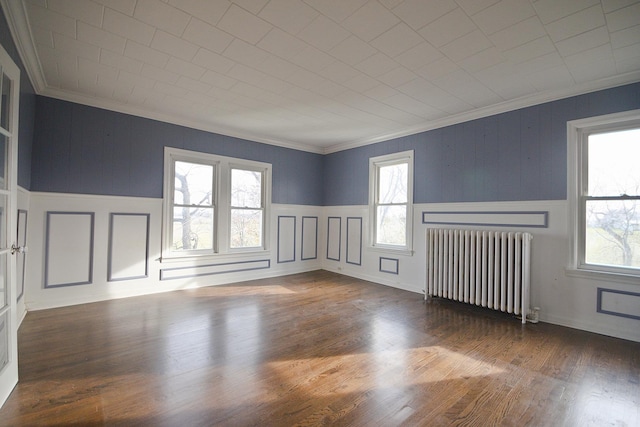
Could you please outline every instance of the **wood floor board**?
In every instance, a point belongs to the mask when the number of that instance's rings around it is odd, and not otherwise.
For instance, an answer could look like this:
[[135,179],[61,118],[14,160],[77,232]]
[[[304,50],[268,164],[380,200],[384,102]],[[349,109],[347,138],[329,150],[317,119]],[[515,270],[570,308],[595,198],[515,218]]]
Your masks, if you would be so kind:
[[19,360],[20,382],[0,412],[0,426],[268,426],[441,426],[458,425],[537,426],[640,425],[640,344],[542,323],[523,325],[510,315],[435,298],[425,302],[420,295],[324,271],[317,272],[32,312],[28,313],[19,331]]

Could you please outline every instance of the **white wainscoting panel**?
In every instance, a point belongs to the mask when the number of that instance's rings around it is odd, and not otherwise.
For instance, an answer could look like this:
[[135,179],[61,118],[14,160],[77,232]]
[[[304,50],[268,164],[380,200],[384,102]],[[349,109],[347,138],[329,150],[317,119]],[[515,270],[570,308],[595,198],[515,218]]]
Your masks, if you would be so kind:
[[296,216],[278,216],[277,263],[295,262],[296,244]]
[[357,265],[362,265],[362,217],[347,217],[346,250],[346,263]]
[[91,284],[93,279],[94,212],[51,212],[47,212],[46,232],[45,267],[45,288],[49,288],[87,284]]
[[255,270],[270,269],[270,259],[262,259],[264,260],[231,262],[206,265],[189,267],[163,268],[160,274],[160,280],[180,279],[229,273],[245,272]]
[[318,229],[318,216],[303,216],[302,219],[301,260],[308,260],[317,259]]
[[327,242],[327,259],[336,261],[340,261],[341,255],[341,217],[328,217]]
[[107,281],[116,281],[129,280],[148,277],[149,237],[150,213],[110,213],[109,246],[107,277]]

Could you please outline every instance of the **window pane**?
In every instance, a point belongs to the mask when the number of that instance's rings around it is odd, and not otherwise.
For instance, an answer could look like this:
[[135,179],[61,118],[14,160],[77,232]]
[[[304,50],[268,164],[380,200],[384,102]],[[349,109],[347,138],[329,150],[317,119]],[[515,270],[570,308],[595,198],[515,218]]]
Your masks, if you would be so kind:
[[640,129],[628,130],[589,135],[588,144],[588,191],[590,196],[601,196],[640,195],[640,168],[637,163],[640,158]]
[[262,173],[255,171],[235,169],[232,169],[232,176],[231,205],[234,207],[239,207],[258,208],[262,207]]
[[190,250],[213,249],[213,224],[214,210],[211,208],[195,207],[174,207],[173,223],[172,246],[173,250]]
[[398,165],[383,166],[379,168],[379,184],[378,192],[379,203],[407,203],[408,163],[396,164]]
[[7,189],[8,182],[7,179],[7,170],[8,172],[7,163],[8,157],[7,153],[8,149],[8,138],[5,136],[0,134],[0,189]]
[[262,225],[263,221],[262,210],[246,209],[231,209],[231,232],[230,247],[235,248],[262,247]]
[[204,206],[212,206],[213,170],[213,166],[177,161],[175,163],[175,181],[174,204],[178,204]]
[[407,210],[406,206],[377,206],[377,213],[376,243],[380,244],[397,245],[406,246],[406,224]]
[[640,268],[640,201],[635,200],[613,201],[598,201],[588,200],[587,205],[585,243],[585,259],[586,263],[612,266]]

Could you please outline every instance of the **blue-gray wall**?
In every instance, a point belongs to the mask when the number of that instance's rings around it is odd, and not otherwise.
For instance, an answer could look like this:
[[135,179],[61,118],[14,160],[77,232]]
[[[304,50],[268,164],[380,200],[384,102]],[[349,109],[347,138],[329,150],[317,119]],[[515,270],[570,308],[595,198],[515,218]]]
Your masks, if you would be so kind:
[[20,105],[19,115],[18,176],[18,184],[24,188],[30,189],[31,185],[31,164],[32,144],[34,132],[35,100],[36,97],[34,89],[29,79],[15,45],[11,36],[5,16],[0,7],[0,43],[21,70]]
[[540,200],[566,200],[567,131],[566,126],[567,121],[640,108],[640,84],[633,84],[547,103],[422,133],[327,155],[324,164],[324,204],[328,206],[345,205],[366,205],[368,201],[368,161],[370,157],[406,150],[415,150],[414,187],[414,203]]
[[148,197],[162,198],[163,170],[163,151],[166,146],[271,163],[273,167],[273,179],[272,202],[286,204],[321,205],[323,192],[322,174],[323,156],[316,154],[224,136],[157,121],[40,96],[36,100],[36,128],[33,146],[32,167],[32,191]]

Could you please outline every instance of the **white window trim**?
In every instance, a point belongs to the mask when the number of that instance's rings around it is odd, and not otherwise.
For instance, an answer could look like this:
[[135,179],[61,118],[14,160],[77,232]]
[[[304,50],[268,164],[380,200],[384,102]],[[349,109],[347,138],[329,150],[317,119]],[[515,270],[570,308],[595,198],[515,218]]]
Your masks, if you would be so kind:
[[[381,156],[373,157],[369,159],[369,240],[368,248],[371,250],[404,255],[413,255],[413,204],[414,194],[413,190],[414,186],[414,150],[410,150]],[[407,205],[406,232],[406,246],[376,244],[376,212],[375,205],[377,184],[377,168],[380,166],[396,164],[405,162],[408,162]]]
[[[264,255],[270,249],[270,229],[272,164],[260,162],[169,147],[165,147],[164,154],[162,251],[161,262],[170,261],[218,259],[224,257],[234,257],[255,253]],[[171,237],[174,179],[174,173],[173,166],[175,161],[181,161],[205,164],[214,166],[214,178],[215,184],[213,190],[215,212],[214,221],[214,241],[212,250],[180,251],[172,251],[171,246]],[[263,243],[261,247],[241,248],[230,248],[231,172],[231,167],[241,169],[259,171],[263,173],[263,192],[262,196],[264,213],[263,222]]]
[[567,179],[568,219],[570,239],[570,263],[566,270],[567,275],[581,278],[597,280],[610,280],[615,282],[631,284],[640,284],[640,274],[635,274],[625,269],[609,268],[585,263],[583,234],[585,217],[581,204],[581,196],[585,190],[586,177],[582,175],[586,168],[587,157],[584,149],[586,145],[585,141],[589,134],[628,127],[640,127],[640,110],[632,110],[624,112],[577,120],[567,122]]

